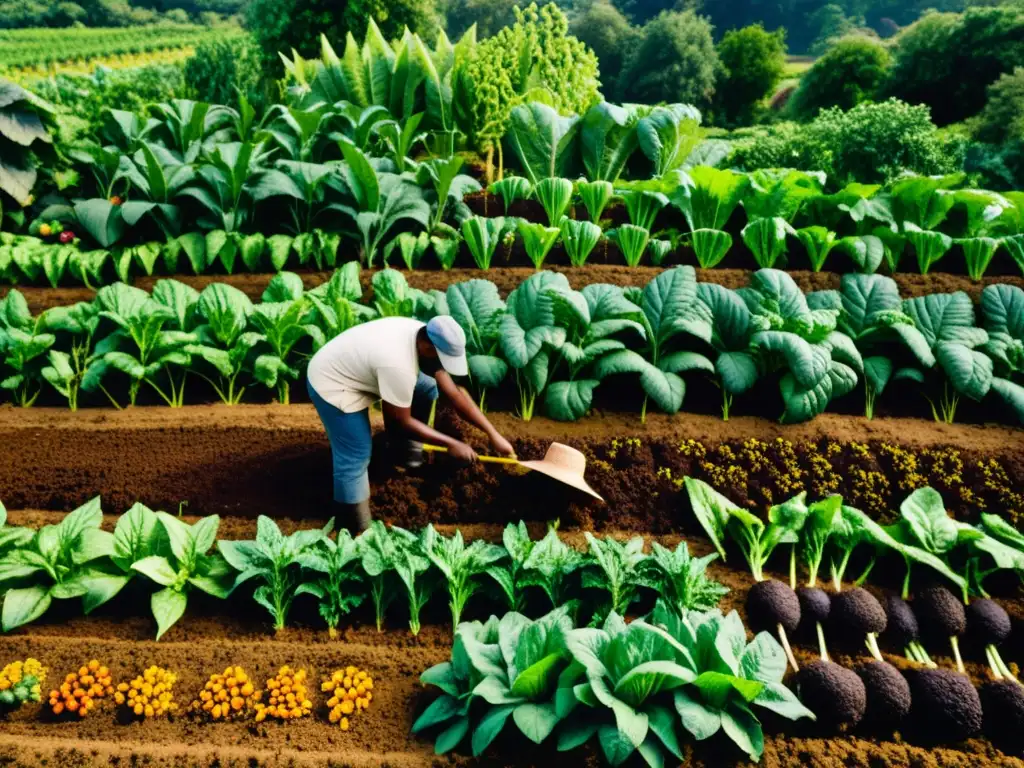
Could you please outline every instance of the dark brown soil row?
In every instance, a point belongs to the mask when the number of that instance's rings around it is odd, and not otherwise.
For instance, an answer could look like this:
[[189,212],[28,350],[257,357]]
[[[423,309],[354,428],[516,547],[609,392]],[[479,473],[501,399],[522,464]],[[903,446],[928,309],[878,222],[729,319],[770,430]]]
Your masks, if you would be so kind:
[[[110,667],[116,682],[133,676],[152,663],[168,667],[180,675],[175,691],[180,706],[189,703],[210,673],[238,663],[260,682],[284,664],[306,668],[314,685],[334,668],[354,664],[370,671],[376,682],[373,708],[353,719],[348,734],[325,722],[322,695],[313,687],[314,717],[286,724],[201,723],[187,716],[138,723],[124,717],[108,699],[86,720],[56,721],[39,706],[25,707],[4,721],[0,737],[0,765],[37,766],[53,759],[72,766],[142,765],[163,766],[246,766],[413,765],[548,766],[556,754],[506,735],[480,761],[458,756],[435,761],[429,741],[412,737],[407,729],[432,696],[417,681],[424,668],[447,659],[451,640],[443,598],[437,597],[427,606],[424,628],[416,638],[397,627],[378,634],[364,615],[334,640],[313,623],[313,615],[299,599],[292,617],[298,626],[271,637],[261,616],[246,612],[240,600],[191,604],[187,615],[158,643],[152,641],[152,621],[141,615],[112,614],[107,607],[88,619],[75,614],[74,607],[49,614],[41,623],[0,638],[0,663],[33,655],[50,668],[50,682],[94,657]],[[767,718],[764,766],[919,766],[926,768],[945,766],[1024,766],[980,739],[936,750],[868,733],[824,739],[813,725],[784,723]],[[716,561],[709,574],[732,588],[720,606],[725,611],[736,609],[742,614],[750,576]],[[746,765],[725,743],[715,739],[695,749],[689,744],[689,765],[701,767]],[[252,536],[253,521],[230,517],[222,523],[222,535]],[[54,513],[13,512],[12,522],[21,524],[53,522]],[[501,527],[461,526],[469,538],[498,539]],[[832,648],[834,659],[848,667],[863,659],[863,652]],[[601,765],[593,750],[573,754],[574,764]],[[985,679],[984,666],[970,660],[967,667],[976,684]],[[690,541],[691,552],[703,554],[710,550],[709,541],[696,537]],[[806,645],[794,649],[801,664],[811,661],[814,652]],[[483,617],[480,597],[471,602],[469,618]],[[282,528],[308,527],[314,521],[286,521]],[[568,541],[583,547],[582,533],[568,533]],[[659,537],[663,545],[674,546],[678,537]],[[934,655],[943,667],[952,663],[943,654]],[[887,657],[899,667],[907,664],[897,656]]]
[[[424,290],[444,290],[452,283],[481,278],[494,282],[502,294],[506,295],[534,272],[533,268],[501,266],[497,261],[491,269],[484,271],[473,268],[458,268],[447,271],[419,270],[405,273],[411,286]],[[976,302],[981,291],[987,284],[1007,283],[1024,287],[1024,278],[1018,276],[988,277],[978,284],[962,276],[942,273],[925,275],[902,273],[895,276],[902,296],[906,298],[929,294],[962,290],[968,292]],[[582,268],[553,265],[544,267],[566,274],[572,285],[578,289],[593,283],[610,283],[627,286],[643,286],[663,270],[659,268],[593,264]],[[17,287],[25,295],[34,314],[51,307],[91,300],[95,293],[86,288]],[[228,283],[242,290],[255,300],[259,298],[272,276],[268,274],[237,274],[233,275],[174,276],[179,280],[200,289],[213,282]],[[748,284],[751,271],[744,269],[717,268],[710,270],[696,270],[700,281],[717,283],[730,288],[744,287]],[[804,291],[838,288],[841,275],[829,272],[791,271],[793,278]],[[314,287],[331,278],[332,272],[300,272],[307,288]],[[150,290],[159,277],[135,279],[135,285]],[[373,270],[364,270],[362,276],[364,288],[369,291]],[[9,288],[0,287],[0,296],[4,295]]]
[[[488,465],[461,467],[439,458],[415,473],[403,473],[379,460],[371,469],[374,506],[381,517],[399,524],[419,527],[429,522],[482,522],[561,519],[588,528],[612,527],[662,533],[694,530],[680,480],[688,474],[704,478],[738,502],[760,510],[806,489],[815,498],[835,492],[871,514],[885,518],[912,489],[929,483],[941,490],[954,514],[972,520],[982,510],[997,511],[1015,522],[1024,510],[1024,453],[1019,430],[995,426],[944,425],[911,419],[874,419],[826,414],[807,424],[784,426],[753,417],[735,417],[728,422],[704,415],[650,416],[643,426],[635,416],[612,414],[568,424],[538,418],[527,424],[506,414],[492,414],[495,425],[514,443],[522,459],[541,458],[551,440],[575,445],[589,458],[588,481],[609,503],[591,503],[536,473],[524,475]],[[311,405],[217,407],[155,408],[70,412],[66,410],[0,408],[0,497],[9,508],[68,510],[98,494],[109,511],[122,511],[138,500],[156,508],[175,510],[182,501],[192,513],[250,516],[328,517],[332,468],[326,437]]]

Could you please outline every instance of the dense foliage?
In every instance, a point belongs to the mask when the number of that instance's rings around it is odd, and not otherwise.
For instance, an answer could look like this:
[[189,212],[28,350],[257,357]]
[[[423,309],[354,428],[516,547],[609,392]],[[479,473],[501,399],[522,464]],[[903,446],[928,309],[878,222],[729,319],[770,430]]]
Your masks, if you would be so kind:
[[[237,107],[240,94],[260,113],[264,111],[268,97],[258,48],[248,36],[222,38],[197,45],[193,56],[185,62],[183,70],[184,80],[184,95],[188,98],[208,103],[227,104]],[[123,108],[110,103],[112,109]],[[149,99],[150,103],[164,99]]]
[[885,46],[866,38],[854,37],[839,41],[804,74],[789,106],[793,115],[802,120],[813,120],[822,109],[836,107],[847,110],[871,99],[886,79],[889,56]]
[[716,48],[723,70],[716,88],[715,100],[716,122],[732,125],[753,123],[757,107],[772,94],[784,75],[786,46],[784,31],[769,33],[759,24],[741,29],[727,32]]
[[750,286],[734,292],[714,284],[698,284],[692,267],[667,269],[642,289],[596,284],[575,292],[561,273],[537,272],[502,301],[493,284],[481,279],[451,285],[446,292],[410,289],[401,273],[386,269],[373,275],[373,306],[362,305],[358,265],[349,263],[325,284],[307,293],[294,273],[276,275],[257,304],[236,289],[215,282],[200,292],[175,280],[159,280],[153,294],[119,283],[101,289],[94,302],[52,309],[33,318],[21,293],[12,290],[0,305],[0,350],[3,354],[3,385],[18,405],[31,406],[46,386],[77,408],[80,398],[136,401],[144,389],[171,406],[182,406],[194,382],[205,381],[226,404],[237,403],[250,389],[264,387],[285,404],[308,356],[344,329],[378,316],[403,315],[423,319],[450,313],[467,331],[471,389],[482,402],[489,391],[503,390],[517,399],[520,417],[530,419],[537,404],[555,419],[576,420],[590,411],[597,390],[607,379],[626,377],[644,414],[649,403],[667,414],[681,411],[689,382],[704,376],[721,390],[722,418],[728,418],[736,399],[778,392],[783,421],[812,419],[842,397],[856,392],[870,418],[887,389],[900,385],[930,401],[936,419],[952,422],[961,400],[1002,402],[1019,419],[1024,418],[1022,292],[1016,287],[995,284],[984,289],[980,320],[964,292],[901,300],[895,282],[879,275],[845,275],[841,290],[802,294],[788,274],[767,268],[753,274]]
[[67,0],[0,0],[0,29],[34,27],[71,27],[77,25],[92,27],[123,27],[145,25],[160,21],[182,23],[191,20],[208,22],[237,13],[243,4],[243,0],[144,0],[131,3],[111,0],[81,0],[74,2]]

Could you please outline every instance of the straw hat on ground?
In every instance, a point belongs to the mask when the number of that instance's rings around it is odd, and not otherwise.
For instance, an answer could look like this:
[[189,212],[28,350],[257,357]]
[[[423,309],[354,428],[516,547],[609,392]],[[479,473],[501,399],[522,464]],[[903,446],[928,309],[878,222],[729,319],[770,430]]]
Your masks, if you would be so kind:
[[579,490],[599,500],[604,501],[587,483],[584,478],[586,463],[585,456],[579,451],[569,446],[555,442],[550,445],[543,460],[537,461],[526,461],[520,462],[521,466],[540,473]]

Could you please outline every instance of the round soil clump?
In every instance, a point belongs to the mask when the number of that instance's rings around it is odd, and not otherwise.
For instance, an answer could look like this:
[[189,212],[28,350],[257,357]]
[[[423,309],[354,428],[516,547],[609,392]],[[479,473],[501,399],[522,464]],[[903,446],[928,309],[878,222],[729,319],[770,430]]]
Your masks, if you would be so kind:
[[914,601],[914,608],[922,630],[926,635],[938,640],[948,641],[950,637],[962,635],[966,629],[966,615],[964,603],[950,590],[942,586],[932,586],[920,592]]
[[865,685],[856,673],[832,662],[818,660],[802,667],[796,677],[800,699],[817,717],[818,724],[827,732],[855,727],[865,715],[867,700]]
[[872,661],[857,667],[856,672],[864,684],[867,698],[866,722],[890,732],[896,729],[911,710],[912,697],[909,684],[902,674],[892,665],[884,662]]
[[872,594],[863,588],[856,588],[848,591],[841,592],[832,598],[832,606],[829,617],[831,628],[844,636],[850,635],[859,640],[869,633],[879,634],[885,630],[887,623],[887,616],[882,606]]
[[1012,631],[1012,624],[1008,613],[998,604],[992,600],[983,598],[974,600],[966,609],[968,632],[969,639],[982,647],[990,645],[1000,645],[1009,637]]
[[882,638],[902,653],[908,644],[918,641],[920,636],[920,630],[917,618],[909,603],[897,596],[891,594],[887,599],[885,608],[887,616],[887,626]]
[[980,733],[983,724],[982,707],[978,692],[967,677],[951,670],[941,669],[920,669],[908,671],[907,675],[912,697],[912,717],[922,736],[938,743],[954,743],[963,741]]
[[777,580],[767,580],[755,584],[748,592],[746,603],[746,610],[749,627],[755,632],[765,631],[774,634],[780,624],[787,633],[795,632],[800,623],[801,615],[800,603],[795,592],[786,584]]
[[818,587],[802,587],[796,590],[801,612],[801,629],[813,635],[816,623],[827,624],[831,607],[831,599],[828,593]]
[[1001,749],[1010,753],[1019,754],[1024,748],[1024,687],[1012,680],[1001,680],[986,683],[980,687],[979,694],[983,710],[983,731],[985,736]]

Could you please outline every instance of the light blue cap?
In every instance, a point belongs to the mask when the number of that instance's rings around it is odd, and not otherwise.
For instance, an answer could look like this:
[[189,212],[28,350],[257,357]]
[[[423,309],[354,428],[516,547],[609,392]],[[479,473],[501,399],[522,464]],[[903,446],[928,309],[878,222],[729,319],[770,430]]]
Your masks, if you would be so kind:
[[451,316],[437,316],[429,321],[426,326],[427,336],[438,352],[438,356],[443,367],[448,373],[454,376],[465,376],[469,373],[466,355],[466,338],[463,329]]

